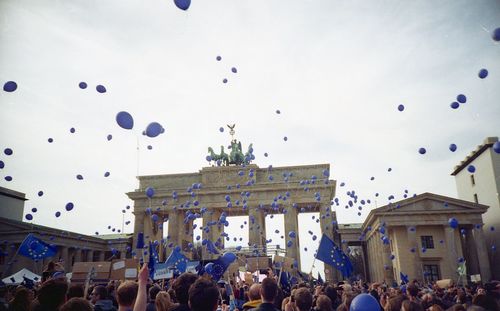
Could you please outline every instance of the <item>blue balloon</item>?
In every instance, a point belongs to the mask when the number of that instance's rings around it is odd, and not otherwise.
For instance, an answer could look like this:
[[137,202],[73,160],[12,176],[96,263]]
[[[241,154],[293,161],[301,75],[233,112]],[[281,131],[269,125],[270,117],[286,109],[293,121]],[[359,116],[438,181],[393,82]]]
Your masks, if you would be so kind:
[[451,108],[454,109],[458,109],[460,105],[458,102],[452,102],[450,105]]
[[[120,127],[121,127],[124,129],[132,129],[134,125],[134,121],[132,116],[128,112],[124,111],[120,111],[116,116],[116,121]],[[108,140],[110,140],[112,136],[110,135],[108,135]]]
[[483,69],[480,70],[478,74],[479,78],[483,79],[487,77],[488,75],[488,70],[483,68]]
[[146,129],[146,136],[153,138],[156,137],[161,134],[163,129],[162,125],[156,122],[153,122],[149,124]]
[[0,169],[3,169],[5,167],[5,163],[4,162],[0,160]]
[[58,210],[55,214],[56,217],[60,217],[61,214]]
[[226,252],[222,257],[222,259],[224,262],[229,264],[233,262],[237,259],[237,257],[234,253],[230,252]]
[[107,139],[108,141],[112,140],[112,136],[110,133],[108,136],[107,134]]
[[38,212],[37,211],[37,207],[36,209],[35,207],[30,210],[34,213]]
[[404,111],[405,107],[404,105],[400,104],[398,107],[398,109],[400,112]]
[[449,226],[454,229],[456,229],[458,227],[458,223],[457,219],[453,218],[450,218],[448,221]]
[[[183,10],[188,10],[189,6],[190,8],[191,0],[174,0],[175,5],[180,9]],[[219,59],[219,56],[218,57]]]
[[34,217],[30,214],[26,214],[25,217],[27,220],[31,221],[33,218]]
[[295,231],[290,231],[288,234],[290,238],[296,238],[296,234]]
[[495,41],[500,41],[500,27],[498,28],[496,28],[492,33],[492,39]]
[[87,87],[87,83],[85,82],[80,82],[79,84],[79,88],[84,89],[88,88]]
[[226,78],[224,78],[223,81],[224,84],[228,82],[228,79]]
[[363,293],[356,296],[352,301],[350,307],[349,311],[380,311],[380,307],[379,303],[372,295]]
[[51,143],[54,141],[53,138],[48,138],[48,142]]
[[237,73],[237,69],[234,67],[232,67],[231,70],[233,73]]
[[105,172],[104,177],[109,177],[110,175],[110,173],[109,172]]
[[217,61],[221,61],[222,57],[221,56],[217,56],[216,59]]
[[426,149],[422,147],[420,148],[419,148],[418,152],[423,155],[424,154],[426,153]]
[[68,202],[65,207],[67,211],[70,211],[74,208],[74,204],[72,202]]
[[106,88],[102,85],[97,85],[96,88],[97,92],[101,93],[105,93],[106,92]]
[[204,268],[206,273],[211,274],[212,274],[213,270],[213,268],[214,264],[212,263],[207,263]]
[[288,139],[286,135],[283,139],[285,141],[289,140]]
[[4,154],[8,156],[12,155],[13,154],[13,150],[9,148],[5,148],[4,150]]
[[9,81],[5,83],[3,89],[6,92],[14,92],[17,88],[17,83],[13,81]]
[[83,176],[79,174],[75,177],[79,180],[83,180]]
[[500,141],[498,141],[493,144],[493,149],[496,153],[500,154]]
[[386,230],[385,232],[385,226],[384,228],[383,226],[379,228],[379,232],[382,234],[385,234]]
[[450,151],[454,152],[458,149],[457,148],[456,144],[452,144],[454,143],[450,144],[449,149]]
[[154,195],[155,191],[154,188],[150,187],[147,187],[145,191],[145,192],[147,196],[147,197],[151,199]]
[[220,127],[219,130],[221,133],[224,132],[224,128],[222,127]]
[[473,173],[477,170],[476,169],[474,165],[469,165],[467,168],[468,172]]
[[465,95],[461,94],[460,93],[457,97],[457,101],[460,103],[466,103],[467,98],[466,97]]

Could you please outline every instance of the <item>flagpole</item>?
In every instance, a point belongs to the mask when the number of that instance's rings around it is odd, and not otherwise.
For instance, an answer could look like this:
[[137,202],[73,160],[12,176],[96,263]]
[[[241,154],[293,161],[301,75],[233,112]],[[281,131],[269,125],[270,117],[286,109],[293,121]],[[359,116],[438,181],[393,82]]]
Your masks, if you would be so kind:
[[314,256],[312,265],[310,270],[310,274],[311,274],[314,267],[315,262],[316,260],[316,256]]

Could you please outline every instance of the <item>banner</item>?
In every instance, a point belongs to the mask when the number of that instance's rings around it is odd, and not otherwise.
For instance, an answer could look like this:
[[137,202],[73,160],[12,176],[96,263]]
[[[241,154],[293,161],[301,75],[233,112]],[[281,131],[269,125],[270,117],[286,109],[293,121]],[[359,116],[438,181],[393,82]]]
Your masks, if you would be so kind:
[[154,267],[155,269],[153,279],[155,280],[164,279],[168,279],[173,277],[173,270],[168,268],[168,265],[165,263],[156,263]]

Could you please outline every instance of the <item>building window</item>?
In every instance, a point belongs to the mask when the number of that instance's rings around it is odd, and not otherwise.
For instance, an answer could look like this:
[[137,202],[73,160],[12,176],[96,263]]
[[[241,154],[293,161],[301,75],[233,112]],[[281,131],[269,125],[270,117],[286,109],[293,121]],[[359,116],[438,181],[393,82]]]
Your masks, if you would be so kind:
[[474,201],[475,203],[479,203],[478,199],[478,195],[476,194],[474,194]]
[[474,174],[473,176],[473,174],[470,175],[471,183],[474,187],[475,184]]
[[439,266],[435,264],[424,264],[423,266],[424,278],[428,281],[436,281],[441,279],[439,271]]
[[434,249],[433,237],[431,236],[421,236],[421,243],[423,248],[430,249]]

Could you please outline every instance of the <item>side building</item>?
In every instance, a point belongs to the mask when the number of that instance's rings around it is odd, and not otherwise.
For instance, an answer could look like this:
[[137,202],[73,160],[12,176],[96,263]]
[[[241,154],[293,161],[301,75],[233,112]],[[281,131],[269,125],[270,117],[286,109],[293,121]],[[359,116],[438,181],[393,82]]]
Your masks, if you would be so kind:
[[[459,164],[454,169],[451,175],[455,177],[457,192],[460,199],[490,206],[488,210],[483,216],[485,227],[485,236],[489,251],[489,258],[491,263],[495,263],[499,262],[500,258],[495,249],[500,246],[500,154],[493,150],[493,145],[498,141],[498,137],[489,137],[484,140],[483,144],[480,145]],[[492,264],[492,277],[495,279],[500,279],[500,264]]]
[[[71,272],[74,262],[87,262],[104,261],[114,259],[121,259],[130,257],[130,251],[132,243],[132,234],[121,234],[90,236],[35,224],[22,221],[25,198],[26,194],[0,187],[0,228],[0,277],[4,277],[25,268],[40,274],[50,260],[61,262],[65,268],[65,272]],[[42,240],[57,247],[58,253],[52,258],[46,258],[37,262],[16,253],[19,247],[29,233]]]

